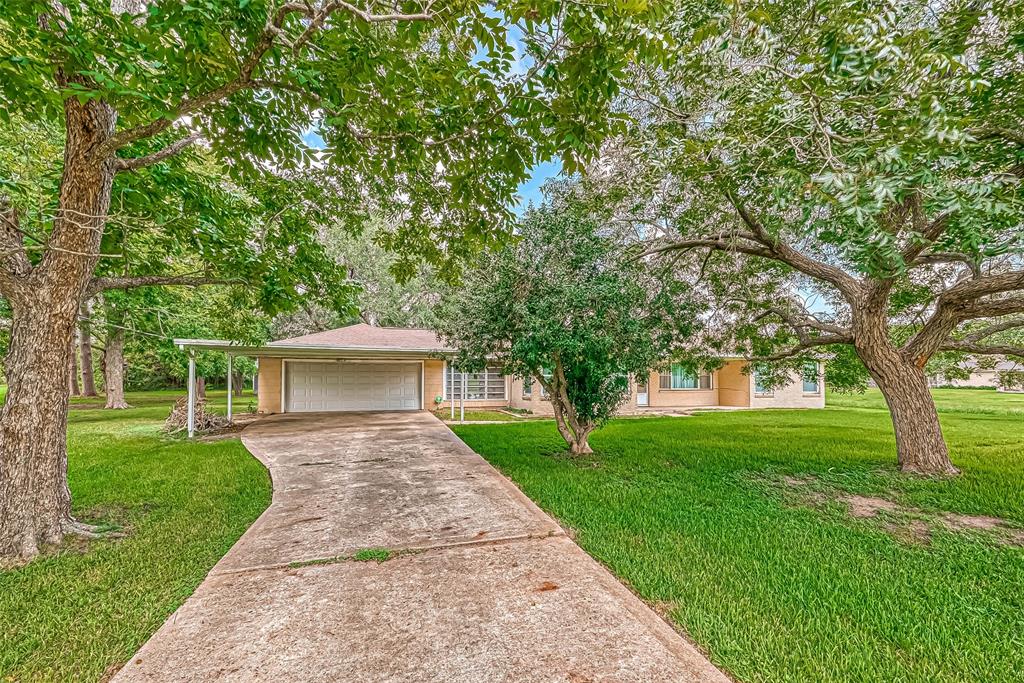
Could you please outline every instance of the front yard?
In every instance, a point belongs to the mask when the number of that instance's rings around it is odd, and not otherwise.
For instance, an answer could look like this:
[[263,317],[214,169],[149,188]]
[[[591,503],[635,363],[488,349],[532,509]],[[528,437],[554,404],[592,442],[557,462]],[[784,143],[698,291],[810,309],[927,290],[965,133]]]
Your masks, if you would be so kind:
[[825,411],[759,411],[614,421],[593,436],[594,458],[570,460],[551,422],[453,426],[457,433],[577,536],[577,541],[708,652],[713,661],[741,681],[1011,681],[1024,666],[1024,396],[973,390],[937,390],[944,428],[962,477],[942,482],[897,475],[890,422],[879,395],[832,396]]
[[[160,427],[179,391],[129,394],[128,401],[138,407],[124,411],[101,411],[102,398],[73,400],[69,430],[69,474],[76,514],[84,520],[121,526],[128,534],[122,539],[70,545],[62,551],[17,570],[0,571],[0,681],[98,681],[126,660],[197,587],[208,571],[270,502],[270,481],[264,468],[234,439],[207,444],[163,438]],[[213,404],[225,404],[224,392],[209,392]],[[244,409],[251,395],[235,403]]]

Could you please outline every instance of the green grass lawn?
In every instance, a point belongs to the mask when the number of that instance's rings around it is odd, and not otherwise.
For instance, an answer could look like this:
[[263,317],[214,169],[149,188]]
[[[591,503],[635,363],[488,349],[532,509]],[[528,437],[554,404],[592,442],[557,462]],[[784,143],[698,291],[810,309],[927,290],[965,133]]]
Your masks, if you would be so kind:
[[[269,504],[271,488],[265,469],[235,439],[206,443],[167,439],[159,431],[178,392],[129,393],[128,401],[136,407],[125,411],[99,410],[103,399],[74,399],[69,426],[69,476],[76,514],[82,520],[109,522],[123,527],[128,533],[123,539],[76,543],[20,569],[0,572],[0,680],[98,681],[125,661],[199,585],[206,573]],[[211,404],[225,407],[224,391],[210,393]],[[253,397],[249,394],[235,403],[242,410]]]
[[[696,641],[713,661],[741,681],[1020,681],[1024,660],[1024,548],[999,542],[993,534],[956,532],[934,524],[929,538],[907,538],[893,531],[897,515],[855,520],[835,497],[847,493],[881,496],[915,509],[934,522],[942,512],[995,516],[1024,527],[1024,397],[972,390],[936,391],[954,461],[964,474],[948,481],[913,478],[897,474],[891,424],[877,391],[855,397],[829,396],[831,407],[822,411],[755,411],[613,421],[590,439],[597,455],[577,462],[569,458],[551,422],[453,426],[458,434],[576,534],[577,541]],[[796,495],[783,477],[811,479],[811,497]]]
[[[495,421],[506,422],[517,421],[530,418],[524,416],[520,418],[503,411],[497,410],[476,409],[472,410],[466,409],[464,416],[465,421]],[[434,410],[435,415],[444,421],[451,422],[451,414],[450,409]],[[456,423],[460,420],[460,411],[456,405],[455,416]]]

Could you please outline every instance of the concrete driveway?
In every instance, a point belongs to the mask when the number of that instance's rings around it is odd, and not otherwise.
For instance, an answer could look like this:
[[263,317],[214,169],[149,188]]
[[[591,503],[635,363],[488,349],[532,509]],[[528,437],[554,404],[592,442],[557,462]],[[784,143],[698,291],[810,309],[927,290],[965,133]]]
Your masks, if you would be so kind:
[[[728,681],[721,672],[564,534],[557,524],[428,412],[281,415],[260,420],[242,432],[243,444],[268,467],[274,483],[273,503],[214,568],[198,589],[114,678],[117,683],[144,681],[481,681],[673,681]],[[368,548],[385,548],[395,552],[384,562],[352,560],[351,555]]]

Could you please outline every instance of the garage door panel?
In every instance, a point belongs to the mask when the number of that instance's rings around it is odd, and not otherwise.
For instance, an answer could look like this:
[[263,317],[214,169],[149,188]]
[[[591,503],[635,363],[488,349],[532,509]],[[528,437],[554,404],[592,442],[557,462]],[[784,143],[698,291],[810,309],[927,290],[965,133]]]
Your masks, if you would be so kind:
[[412,363],[323,363],[289,362],[286,366],[287,410],[291,412],[383,410],[415,410],[420,408],[420,365]]

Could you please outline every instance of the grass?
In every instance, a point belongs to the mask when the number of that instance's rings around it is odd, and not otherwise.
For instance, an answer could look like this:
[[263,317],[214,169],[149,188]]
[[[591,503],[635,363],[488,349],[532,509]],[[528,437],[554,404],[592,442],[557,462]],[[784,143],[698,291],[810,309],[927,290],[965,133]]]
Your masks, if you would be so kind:
[[[518,418],[504,411],[496,410],[477,409],[475,410],[465,410],[465,421],[497,421],[504,422],[517,421],[526,418]],[[435,415],[445,422],[451,422],[451,414],[450,409],[443,409],[433,411]],[[455,414],[455,420],[457,423],[460,419],[460,412],[458,407],[456,407]]]
[[[215,563],[269,504],[271,487],[266,471],[235,439],[206,443],[164,439],[159,429],[179,391],[130,393],[127,400],[136,407],[125,411],[97,410],[102,399],[74,399],[69,421],[69,477],[77,517],[124,529],[128,534],[121,539],[69,544],[23,568],[0,572],[0,681],[101,680],[126,660],[194,590]],[[226,405],[224,392],[209,392],[210,401],[222,410]],[[248,394],[234,403],[242,410],[252,397]]]
[[877,391],[855,397],[832,396],[828,410],[711,413],[685,418],[616,419],[591,438],[596,456],[576,461],[568,457],[551,421],[506,425],[461,425],[453,428],[471,446],[515,481],[525,493],[576,533],[577,542],[665,614],[703,648],[717,664],[741,681],[1019,681],[1024,661],[1024,548],[999,543],[991,536],[934,529],[929,542],[915,542],[890,533],[881,519],[851,519],[842,503],[800,504],[777,485],[785,477],[810,477],[820,489],[886,497],[921,511],[992,515],[1024,527],[1024,422],[1020,413],[1024,397],[977,391],[937,390],[941,419],[961,477],[939,481],[897,474],[891,424]]

